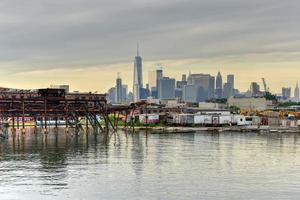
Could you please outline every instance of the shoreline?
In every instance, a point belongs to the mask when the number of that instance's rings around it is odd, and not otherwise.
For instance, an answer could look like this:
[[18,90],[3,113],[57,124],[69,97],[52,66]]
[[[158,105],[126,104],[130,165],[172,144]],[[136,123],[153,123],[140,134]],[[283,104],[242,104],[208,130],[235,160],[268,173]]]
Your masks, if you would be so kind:
[[[157,126],[153,127],[139,126],[134,127],[134,131],[144,131],[148,132],[152,134],[175,133],[194,133],[203,131],[208,132],[220,133],[225,132],[242,132],[265,133],[300,133],[300,127],[296,126],[289,127],[279,126],[266,126],[250,125],[248,126],[237,126],[215,127],[195,127],[173,126]],[[120,126],[116,129],[125,131],[127,129],[123,126]],[[27,128],[35,128],[32,126],[25,126],[25,130]],[[47,128],[51,129],[55,129],[54,125]],[[127,131],[132,131],[133,129],[128,127]],[[43,130],[40,126],[36,128]],[[7,127],[8,129],[12,129],[12,127]],[[59,126],[58,127],[64,128],[66,127]],[[69,127],[67,130],[72,128],[73,127]],[[21,127],[20,130],[24,130]]]
[[149,132],[154,134],[165,133],[191,133],[200,131],[215,132],[242,132],[271,133],[300,133],[300,129],[299,127],[295,127],[267,126],[261,126],[253,125],[251,126],[242,126],[222,127],[171,127],[173,126],[165,127],[135,127],[136,132],[137,131],[149,131]]

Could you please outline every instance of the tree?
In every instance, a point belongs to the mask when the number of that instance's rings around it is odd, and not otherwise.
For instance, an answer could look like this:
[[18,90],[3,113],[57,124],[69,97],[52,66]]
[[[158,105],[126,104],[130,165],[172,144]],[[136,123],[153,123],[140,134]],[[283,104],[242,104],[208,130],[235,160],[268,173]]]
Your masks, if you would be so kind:
[[264,96],[266,99],[267,100],[277,100],[277,96],[270,93],[271,92],[266,92],[264,95]]

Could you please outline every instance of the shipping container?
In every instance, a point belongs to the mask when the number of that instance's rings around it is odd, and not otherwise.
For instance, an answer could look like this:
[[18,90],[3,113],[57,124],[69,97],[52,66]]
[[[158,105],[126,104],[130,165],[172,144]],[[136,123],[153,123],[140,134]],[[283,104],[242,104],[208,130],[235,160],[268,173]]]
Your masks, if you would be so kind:
[[194,123],[197,125],[204,125],[205,123],[205,115],[195,114],[194,119]]
[[219,118],[219,125],[231,125],[232,123],[232,119],[231,115],[220,115]]
[[176,114],[178,115],[174,115],[173,118],[173,124],[185,126],[186,125],[190,125],[194,124],[194,115],[192,114]]
[[244,115],[240,115],[236,114],[234,115],[232,115],[232,124],[235,125],[242,126],[247,125],[246,118]]
[[246,120],[246,125],[259,125],[261,122],[260,117],[256,116],[246,116],[245,119],[246,117],[245,122]]

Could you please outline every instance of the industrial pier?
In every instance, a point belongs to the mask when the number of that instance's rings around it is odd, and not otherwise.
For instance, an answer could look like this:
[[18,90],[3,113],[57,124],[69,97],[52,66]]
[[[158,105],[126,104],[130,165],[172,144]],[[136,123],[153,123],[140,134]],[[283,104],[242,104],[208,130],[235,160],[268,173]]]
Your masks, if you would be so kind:
[[[89,131],[90,127],[97,131],[105,132],[107,133],[111,130],[115,131],[118,125],[118,115],[122,114],[127,117],[127,115],[139,106],[138,104],[124,105],[111,105],[107,103],[105,94],[83,93],[66,93],[64,89],[53,89],[48,88],[44,89],[39,89],[35,91],[19,91],[13,92],[9,91],[0,93],[0,117],[2,125],[9,117],[12,121],[11,127],[13,135],[16,131],[16,128],[21,128],[21,132],[25,134],[25,117],[29,117],[33,118],[35,122],[39,120],[44,133],[48,133],[49,126],[46,122],[50,119],[55,121],[55,128],[58,128],[58,119],[63,119],[65,123],[65,131],[68,132],[70,127],[75,129],[77,131],[84,130]],[[125,128],[134,128],[134,123],[127,123],[126,119]],[[79,120],[81,118],[86,118],[84,126]],[[108,116],[113,114],[116,119],[112,121]],[[98,121],[99,117],[103,120],[102,124]],[[34,128],[37,128],[35,123]]]

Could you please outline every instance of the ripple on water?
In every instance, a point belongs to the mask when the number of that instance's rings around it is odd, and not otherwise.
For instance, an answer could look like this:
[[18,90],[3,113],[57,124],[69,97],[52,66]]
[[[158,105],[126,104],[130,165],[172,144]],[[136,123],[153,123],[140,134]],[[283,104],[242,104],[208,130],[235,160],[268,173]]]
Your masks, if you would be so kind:
[[142,134],[126,134],[119,132],[117,137],[112,137],[108,140],[101,135],[91,135],[82,134],[78,137],[64,134],[62,129],[58,136],[50,133],[47,137],[42,134],[28,134],[0,142],[0,199],[125,199],[243,199],[300,199],[300,171],[299,134],[288,134],[284,135],[274,134],[269,135],[265,134],[232,133],[214,134],[202,132],[193,134]]

